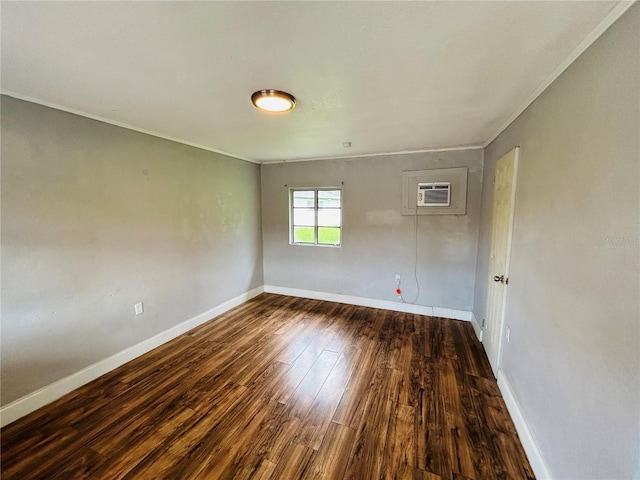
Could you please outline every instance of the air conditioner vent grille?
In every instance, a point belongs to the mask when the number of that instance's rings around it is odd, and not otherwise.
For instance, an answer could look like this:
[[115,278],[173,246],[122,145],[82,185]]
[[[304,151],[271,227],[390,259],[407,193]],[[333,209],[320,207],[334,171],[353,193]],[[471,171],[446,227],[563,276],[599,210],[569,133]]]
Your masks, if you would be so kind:
[[436,207],[446,207],[450,206],[451,192],[451,182],[436,182],[434,183],[419,183],[418,186],[417,206]]

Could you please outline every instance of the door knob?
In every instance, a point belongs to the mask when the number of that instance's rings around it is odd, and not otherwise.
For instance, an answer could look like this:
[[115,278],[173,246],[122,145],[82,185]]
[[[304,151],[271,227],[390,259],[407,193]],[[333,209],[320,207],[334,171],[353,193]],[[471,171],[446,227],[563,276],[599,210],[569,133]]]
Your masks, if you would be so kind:
[[496,282],[504,283],[504,275],[498,276],[497,275],[493,277],[493,280]]

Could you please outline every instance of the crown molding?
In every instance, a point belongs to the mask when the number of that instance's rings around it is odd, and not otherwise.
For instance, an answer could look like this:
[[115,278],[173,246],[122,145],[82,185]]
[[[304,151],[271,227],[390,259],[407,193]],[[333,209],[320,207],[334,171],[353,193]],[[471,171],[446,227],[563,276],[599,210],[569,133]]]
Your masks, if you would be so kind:
[[637,1],[635,0],[628,1],[624,0],[614,7],[603,19],[565,59],[508,118],[497,131],[484,142],[483,147],[485,148],[490,144],[547,89],[582,53],[586,50],[614,23]]
[[325,160],[346,160],[394,155],[405,155],[419,153],[447,152],[452,151],[462,151],[469,150],[484,149],[483,145],[474,145],[470,146],[451,147],[424,149],[416,149],[379,153],[361,154],[342,156],[332,156],[296,159],[278,160],[266,160],[261,162],[261,164],[268,164],[291,163]]

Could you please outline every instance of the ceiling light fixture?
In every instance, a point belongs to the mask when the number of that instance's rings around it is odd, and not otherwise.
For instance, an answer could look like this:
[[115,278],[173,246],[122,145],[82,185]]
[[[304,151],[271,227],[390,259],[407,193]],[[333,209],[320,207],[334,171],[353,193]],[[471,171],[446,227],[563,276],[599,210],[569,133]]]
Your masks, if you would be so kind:
[[259,90],[252,94],[251,99],[255,107],[261,110],[269,112],[286,112],[292,110],[296,104],[296,99],[290,93],[272,89],[265,89],[263,90]]

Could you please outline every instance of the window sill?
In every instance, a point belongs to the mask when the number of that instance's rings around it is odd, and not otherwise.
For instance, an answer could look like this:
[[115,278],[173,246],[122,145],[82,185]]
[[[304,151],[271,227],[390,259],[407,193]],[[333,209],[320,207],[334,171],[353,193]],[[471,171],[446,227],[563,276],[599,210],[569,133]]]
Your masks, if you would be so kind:
[[294,246],[316,247],[331,248],[341,248],[341,245],[318,244],[304,243],[296,243],[290,242],[289,245]]

